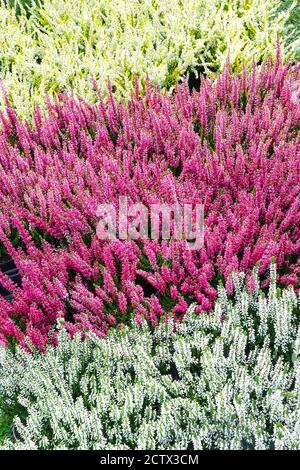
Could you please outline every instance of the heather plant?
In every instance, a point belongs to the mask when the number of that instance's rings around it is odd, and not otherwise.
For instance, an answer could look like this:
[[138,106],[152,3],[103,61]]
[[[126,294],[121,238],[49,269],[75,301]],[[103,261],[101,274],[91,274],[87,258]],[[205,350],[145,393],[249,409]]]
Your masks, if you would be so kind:
[[4,415],[2,411],[1,404],[0,405],[0,445],[1,447],[3,440],[4,442],[5,437],[10,437],[12,434],[11,418]]
[[[229,55],[233,67],[240,71],[242,63],[251,64],[253,60],[260,62],[268,55],[274,53],[277,36],[281,36],[284,45],[286,26],[291,7],[279,11],[281,0],[187,0],[183,2],[179,0],[66,0],[0,0],[0,64],[1,76],[19,113],[27,116],[31,114],[34,104],[44,104],[44,90],[53,95],[60,91],[75,89],[80,95],[91,101],[96,99],[90,84],[91,78],[96,78],[102,91],[106,94],[106,83],[110,80],[118,98],[129,98],[133,88],[133,79],[137,74],[143,81],[147,73],[161,89],[172,89],[181,77],[190,71],[209,73],[218,72],[223,69]],[[293,44],[285,49],[293,57]]]
[[192,306],[182,322],[162,324],[152,333],[145,324],[111,332],[107,339],[100,339],[92,335],[83,341],[77,333],[72,340],[61,324],[57,348],[49,346],[46,354],[29,354],[20,348],[14,353],[2,347],[0,353],[0,397],[3,413],[10,417],[15,427],[15,438],[7,437],[1,447],[6,449],[209,449],[300,449],[300,359],[299,298],[291,288],[284,290],[276,289],[275,269],[272,265],[270,288],[266,295],[259,289],[258,278],[254,277],[251,292],[244,287],[244,276],[236,277],[235,301],[231,301],[224,289],[220,289],[218,300],[211,315],[194,316]]
[[[138,324],[144,318],[154,327],[171,315],[180,321],[193,301],[197,303],[196,314],[213,309],[218,283],[223,283],[229,294],[233,289],[233,272],[245,272],[250,286],[253,267],[257,268],[264,289],[269,283],[268,268],[273,258],[277,261],[279,285],[290,285],[299,290],[300,209],[300,115],[299,92],[300,67],[281,64],[279,49],[276,62],[269,62],[259,71],[231,74],[228,66],[215,84],[209,78],[202,81],[200,91],[190,94],[186,85],[178,86],[173,96],[163,94],[148,84],[145,97],[139,96],[138,83],[129,104],[117,104],[111,90],[106,103],[100,96],[97,105],[88,104],[81,98],[62,94],[58,102],[48,102],[48,113],[44,116],[36,108],[33,125],[19,119],[8,101],[6,114],[1,114],[2,126],[0,133],[0,239],[2,251],[12,257],[21,277],[19,286],[0,270],[0,283],[11,296],[10,300],[0,296],[0,339],[3,344],[20,342],[26,348],[25,337],[42,350],[47,344],[49,331],[59,317],[64,318],[66,328],[72,333],[89,330],[101,336],[106,335],[109,329],[128,323],[133,317]],[[204,203],[204,244],[200,250],[187,250],[185,241],[173,238],[153,240],[149,238],[104,240],[96,235],[98,205],[109,202],[118,208],[119,196],[128,196],[130,203],[167,204]]]
[[285,27],[285,32],[286,40],[288,47],[288,49],[292,49],[295,60],[300,61],[300,1],[298,0],[295,3],[291,0],[283,0],[281,3],[280,8],[284,10],[285,9],[291,8],[289,17]]

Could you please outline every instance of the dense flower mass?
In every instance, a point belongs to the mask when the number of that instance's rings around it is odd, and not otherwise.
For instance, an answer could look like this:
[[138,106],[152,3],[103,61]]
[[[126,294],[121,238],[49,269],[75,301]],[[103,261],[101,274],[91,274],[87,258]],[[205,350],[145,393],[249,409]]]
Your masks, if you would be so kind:
[[[124,324],[132,317],[139,323],[145,317],[153,326],[171,313],[180,320],[192,301],[197,303],[196,312],[209,311],[213,306],[219,281],[224,282],[229,293],[232,289],[232,272],[245,271],[251,290],[251,273],[256,265],[262,282],[268,284],[268,269],[272,258],[277,260],[279,283],[299,288],[300,255],[300,115],[299,92],[300,68],[281,64],[279,51],[275,65],[270,62],[259,70],[232,75],[228,66],[215,84],[208,79],[202,81],[200,91],[190,94],[187,85],[178,86],[173,96],[162,94],[148,84],[145,97],[140,96],[137,82],[135,92],[129,104],[117,104],[111,90],[106,104],[99,95],[98,105],[92,105],[77,97],[61,94],[59,102],[49,103],[46,117],[36,108],[33,127],[19,119],[7,101],[6,115],[1,114],[2,126],[0,137],[0,250],[12,258],[21,275],[21,286],[0,271],[0,283],[12,296],[11,301],[0,296],[0,322],[1,342],[5,344],[11,336],[24,345],[25,333],[34,345],[43,348],[47,343],[49,330],[59,316],[64,317],[69,332],[87,329],[104,336],[111,326]],[[147,206],[153,203],[203,203],[205,214],[204,246],[199,250],[187,250],[184,242],[179,240],[101,240],[96,236],[97,208],[100,203],[112,202],[117,208],[119,196],[128,196],[132,203],[141,202]]]
[[161,89],[172,89],[182,75],[194,70],[212,73],[223,70],[228,54],[234,67],[239,70],[243,63],[249,65],[254,60],[260,63],[267,55],[275,53],[276,36],[280,35],[285,51],[295,59],[297,50],[298,25],[296,15],[293,23],[295,8],[290,11],[290,3],[280,0],[168,0],[0,0],[0,72],[18,112],[26,116],[31,115],[33,104],[42,103],[45,89],[50,95],[75,88],[80,95],[90,100],[96,99],[90,84],[93,76],[99,81],[102,92],[106,92],[106,81],[111,79],[117,98],[129,98],[133,88],[134,76],[138,75],[143,81],[147,73]]
[[[300,450],[300,349],[299,298],[291,288],[277,292],[275,268],[271,266],[271,285],[265,295],[254,276],[254,289],[251,294],[244,288],[242,276],[235,277],[234,301],[229,300],[224,289],[220,289],[214,310],[210,315],[193,316],[191,308],[174,333],[173,324],[161,325],[152,332],[146,324],[112,332],[106,339],[93,338],[82,341],[78,334],[72,340],[63,328],[60,332],[58,346],[47,346],[47,354],[28,354],[18,347],[15,353],[0,347],[0,402],[10,424],[15,423],[15,437],[8,434],[0,449],[29,449],[33,450],[86,449],[110,450],[115,449],[173,449],[180,450],[212,449],[249,450],[278,449]],[[221,312],[227,320],[222,321]]]

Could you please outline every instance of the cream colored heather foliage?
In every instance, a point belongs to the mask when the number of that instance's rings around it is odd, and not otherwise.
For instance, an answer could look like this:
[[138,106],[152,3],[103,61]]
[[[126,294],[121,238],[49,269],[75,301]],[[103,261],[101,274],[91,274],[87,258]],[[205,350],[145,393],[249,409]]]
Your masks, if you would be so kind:
[[0,402],[5,413],[14,412],[17,439],[6,440],[2,448],[15,449],[193,449],[300,449],[300,349],[299,298],[292,290],[276,291],[275,270],[272,266],[272,283],[267,297],[256,287],[251,295],[242,285],[242,276],[236,282],[235,302],[230,301],[224,290],[220,290],[218,302],[213,313],[196,317],[190,312],[174,333],[172,324],[161,326],[152,333],[145,326],[114,332],[107,340],[92,338],[81,341],[78,336],[71,340],[63,328],[59,334],[59,347],[49,349],[48,354],[31,356],[19,350],[14,354],[1,348],[0,361]]
[[234,69],[240,69],[242,63],[249,64],[253,60],[260,61],[267,55],[274,53],[278,33],[284,36],[285,21],[290,13],[286,10],[278,15],[279,0],[75,0],[0,0],[0,74],[20,114],[27,116],[32,112],[32,104],[42,104],[44,89],[52,95],[62,90],[73,89],[85,98],[94,99],[94,93],[91,84],[91,76],[96,78],[102,91],[106,91],[108,79],[112,82],[117,98],[128,98],[133,88],[133,82],[136,75],[145,80],[146,75],[162,89],[172,89],[182,74],[201,65],[205,72],[222,70],[229,54]]

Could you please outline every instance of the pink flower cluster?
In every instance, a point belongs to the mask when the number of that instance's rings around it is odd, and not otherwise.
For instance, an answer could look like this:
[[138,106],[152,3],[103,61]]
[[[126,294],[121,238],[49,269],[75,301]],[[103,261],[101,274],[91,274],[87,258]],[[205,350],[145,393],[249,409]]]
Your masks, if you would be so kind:
[[[258,264],[262,281],[268,283],[268,270],[272,257],[276,259],[281,283],[299,288],[300,218],[300,105],[295,96],[295,84],[299,83],[300,68],[282,64],[278,53],[277,62],[239,75],[231,75],[229,65],[215,84],[204,78],[199,91],[190,94],[186,85],[178,86],[173,96],[163,95],[148,84],[145,96],[140,95],[137,83],[134,95],[128,104],[117,104],[111,92],[106,104],[100,96],[97,105],[90,105],[78,97],[61,95],[57,103],[49,103],[46,117],[36,108],[33,125],[18,119],[7,99],[6,113],[1,114],[0,149],[0,248],[13,258],[23,281],[20,287],[0,271],[0,284],[12,294],[11,302],[0,296],[0,341],[5,344],[11,336],[23,345],[27,336],[34,345],[43,349],[48,341],[49,331],[59,317],[63,317],[70,332],[91,330],[103,336],[111,326],[120,326],[133,317],[139,323],[143,317],[155,325],[171,313],[181,319],[191,302],[197,302],[197,313],[210,310],[216,297],[218,281],[224,281],[229,292],[232,288],[232,272],[241,270],[250,275],[254,266]],[[111,202],[117,205],[121,195],[130,197],[131,203],[140,202],[146,205],[159,202],[180,204],[202,202],[205,210],[204,247],[192,252],[179,240],[121,240],[107,241],[98,239],[96,233],[98,204]]]

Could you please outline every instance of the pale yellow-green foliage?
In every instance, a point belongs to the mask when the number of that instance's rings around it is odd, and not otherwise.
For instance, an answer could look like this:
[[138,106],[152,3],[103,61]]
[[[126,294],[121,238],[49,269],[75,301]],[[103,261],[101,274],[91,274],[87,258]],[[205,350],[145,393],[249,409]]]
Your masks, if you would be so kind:
[[117,98],[128,98],[133,88],[133,80],[136,75],[145,80],[146,75],[162,89],[171,90],[181,76],[196,67],[201,67],[206,72],[216,72],[223,68],[228,56],[234,68],[240,68],[242,63],[250,64],[252,60],[261,61],[266,55],[275,53],[277,34],[283,34],[288,12],[283,12],[276,16],[280,0],[158,0],[0,0],[0,75],[19,113],[26,116],[31,115],[33,104],[42,103],[45,90],[54,96],[58,91],[74,89],[81,95],[90,100],[95,97],[91,84],[91,77],[97,78],[101,90],[105,93],[108,79],[112,82]]

